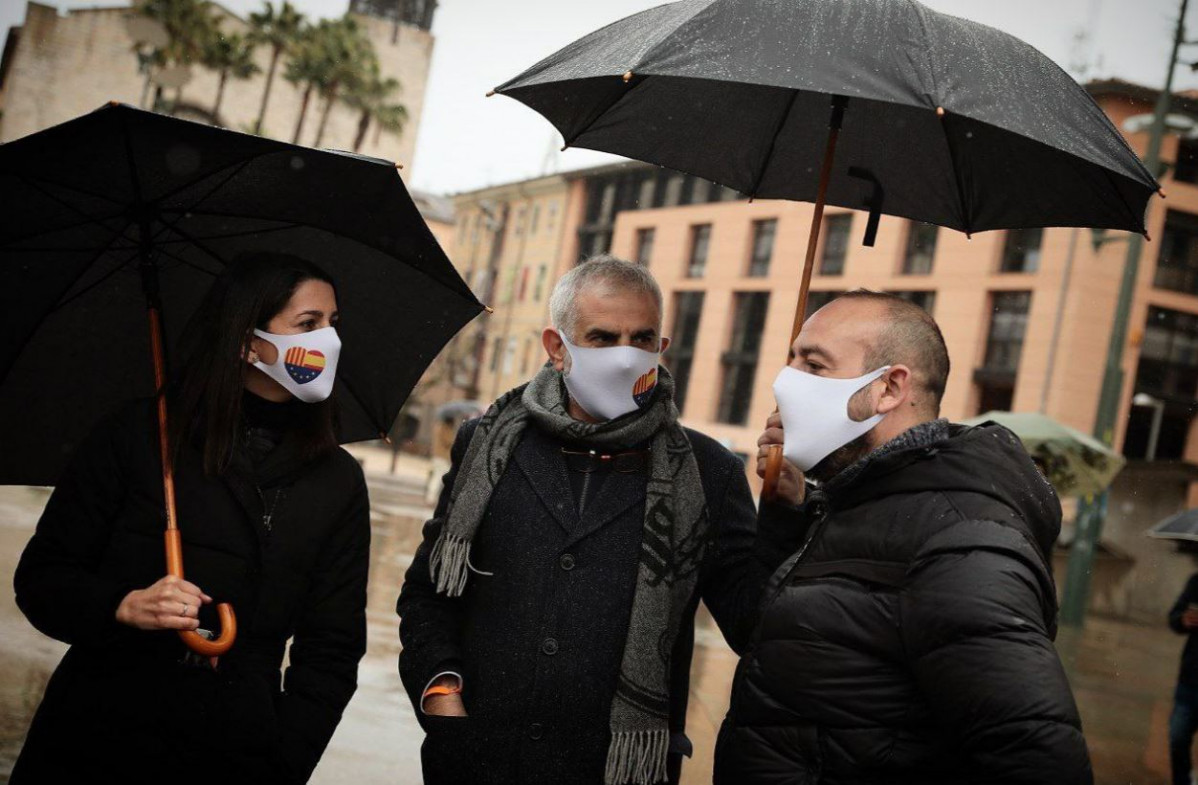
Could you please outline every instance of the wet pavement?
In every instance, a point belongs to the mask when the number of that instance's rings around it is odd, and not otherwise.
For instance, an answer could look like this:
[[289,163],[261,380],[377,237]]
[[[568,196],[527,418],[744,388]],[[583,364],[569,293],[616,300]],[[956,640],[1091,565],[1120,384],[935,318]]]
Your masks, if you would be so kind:
[[[399,647],[394,604],[402,577],[420,537],[421,526],[429,511],[423,494],[428,464],[403,456],[396,475],[390,475],[390,454],[370,450],[362,454],[371,480],[373,535],[368,613],[369,648],[360,670],[360,687],[311,782],[321,785],[403,785],[420,782],[419,751],[422,736],[395,670]],[[1082,715],[1099,785],[1163,785],[1168,779],[1167,728],[1173,681],[1183,639],[1163,627],[1146,627],[1093,617],[1082,636],[1063,635],[1058,645],[1068,665]],[[0,486],[0,674],[0,782],[5,782],[49,675],[66,647],[37,633],[14,607],[11,579],[17,561],[48,495],[44,489]],[[684,784],[693,785],[710,781],[714,736],[726,709],[735,655],[724,645],[708,616],[701,610],[693,670],[688,727],[696,755],[684,768]]]

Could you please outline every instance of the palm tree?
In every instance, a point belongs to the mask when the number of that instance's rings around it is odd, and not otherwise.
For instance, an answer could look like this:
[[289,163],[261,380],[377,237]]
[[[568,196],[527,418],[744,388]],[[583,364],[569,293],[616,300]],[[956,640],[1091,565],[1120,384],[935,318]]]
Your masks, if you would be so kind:
[[406,107],[400,104],[385,104],[374,112],[375,128],[374,144],[377,145],[383,132],[399,135],[404,129],[408,116]]
[[284,78],[297,87],[303,86],[303,93],[300,110],[292,138],[293,145],[299,143],[311,96],[315,89],[325,81],[329,63],[325,55],[322,36],[317,32],[319,28],[308,26],[303,29],[294,44],[292,53],[284,72]]
[[227,79],[231,76],[236,79],[244,80],[261,71],[252,58],[256,45],[253,40],[236,33],[229,34],[219,33],[207,43],[202,55],[203,65],[219,73],[218,91],[212,110],[214,120],[218,117],[224,95]]
[[[136,14],[156,20],[166,29],[169,39],[167,45],[159,51],[156,59],[162,63],[186,67],[199,60],[206,44],[217,32],[217,25],[212,6],[207,0],[142,0],[135,10]],[[182,87],[178,87],[175,98],[175,107],[181,99]],[[155,93],[155,105],[160,100],[161,86]]]
[[358,152],[364,143],[367,132],[372,122],[378,114],[393,105],[402,111],[406,119],[406,110],[400,104],[391,104],[389,100],[400,88],[400,83],[392,77],[382,77],[377,58],[369,62],[367,72],[345,96],[345,102],[361,112],[359,119],[356,137],[352,148],[354,152]]
[[339,20],[321,22],[324,55],[328,58],[328,67],[320,84],[321,94],[325,101],[314,144],[318,148],[322,141],[332,107],[343,91],[351,92],[358,88],[364,73],[369,73],[372,61],[377,64],[377,58],[370,42],[363,34],[353,18],[347,15]]
[[267,45],[271,50],[271,57],[265,85],[255,126],[255,133],[261,134],[273,83],[280,58],[284,52],[292,51],[301,35],[305,25],[305,17],[287,0],[283,0],[277,11],[274,4],[266,2],[264,11],[250,14],[250,20],[252,28],[251,39],[255,43]]

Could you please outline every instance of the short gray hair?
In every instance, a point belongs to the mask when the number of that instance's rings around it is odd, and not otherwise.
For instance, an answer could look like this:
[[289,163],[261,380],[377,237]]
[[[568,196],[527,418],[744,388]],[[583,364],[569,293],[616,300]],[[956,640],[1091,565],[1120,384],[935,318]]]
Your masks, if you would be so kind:
[[549,300],[550,317],[554,327],[565,334],[570,341],[576,340],[575,331],[578,316],[577,307],[578,296],[587,288],[596,284],[603,284],[609,287],[636,294],[649,294],[654,298],[660,313],[663,305],[663,297],[657,282],[645,267],[607,254],[603,254],[589,258],[563,275],[556,284]]

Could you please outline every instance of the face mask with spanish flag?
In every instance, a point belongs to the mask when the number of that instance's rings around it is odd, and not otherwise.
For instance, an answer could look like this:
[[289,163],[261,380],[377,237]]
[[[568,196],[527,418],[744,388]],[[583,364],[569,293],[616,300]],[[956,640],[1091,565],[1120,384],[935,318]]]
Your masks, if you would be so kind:
[[570,357],[570,367],[564,376],[566,387],[572,399],[592,417],[602,420],[610,420],[646,407],[652,398],[657,385],[659,354],[627,346],[603,347],[579,347],[574,345],[559,331]]
[[260,360],[252,364],[282,386],[296,398],[307,403],[316,403],[327,399],[332,393],[341,345],[336,329],[332,326],[308,332],[285,335],[274,334],[255,329],[253,334],[275,346],[278,355],[274,364],[267,364]]

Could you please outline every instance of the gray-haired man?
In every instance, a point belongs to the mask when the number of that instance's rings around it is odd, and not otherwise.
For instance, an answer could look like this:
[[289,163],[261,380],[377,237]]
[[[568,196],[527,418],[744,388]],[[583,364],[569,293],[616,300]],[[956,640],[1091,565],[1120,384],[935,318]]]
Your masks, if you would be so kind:
[[542,334],[549,362],[529,383],[504,395],[481,417],[460,430],[440,501],[409,571],[398,604],[401,640],[400,673],[427,735],[421,752],[426,783],[675,783],[690,745],[684,733],[695,607],[702,597],[730,644],[738,650],[748,643],[763,582],[795,545],[784,535],[756,540],[754,510],[741,461],[712,439],[678,425],[671,377],[657,362],[669,341],[661,336],[661,292],[645,268],[605,256],[580,265],[560,279],[549,303],[553,325]]

